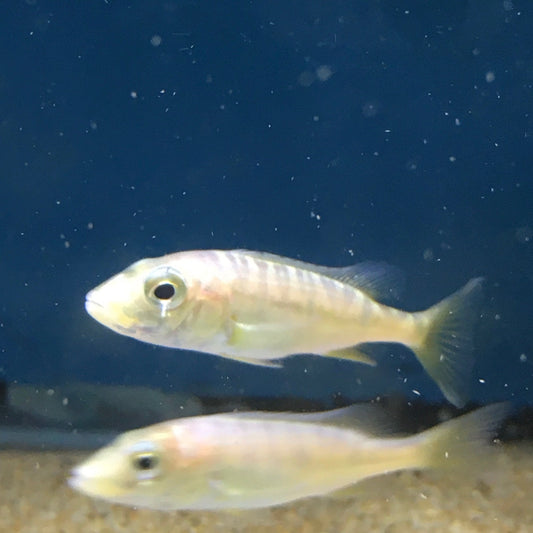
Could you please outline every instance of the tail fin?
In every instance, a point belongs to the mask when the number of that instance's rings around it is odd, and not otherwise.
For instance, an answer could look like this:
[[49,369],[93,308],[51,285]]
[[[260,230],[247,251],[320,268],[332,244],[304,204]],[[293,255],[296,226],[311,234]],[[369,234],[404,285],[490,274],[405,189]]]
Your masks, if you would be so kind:
[[423,458],[423,466],[430,468],[442,468],[464,466],[468,466],[488,458],[490,454],[485,453],[489,443],[506,416],[511,410],[511,405],[507,402],[485,406],[467,414],[450,420],[421,433],[412,438],[420,440]]
[[468,383],[473,366],[472,345],[472,329],[477,316],[481,298],[483,278],[476,278],[471,280],[460,290],[425,311],[418,313],[420,320],[426,321],[428,325],[426,334],[422,343],[416,346],[411,346],[425,369],[438,385],[447,399],[457,407],[463,406],[467,397]]

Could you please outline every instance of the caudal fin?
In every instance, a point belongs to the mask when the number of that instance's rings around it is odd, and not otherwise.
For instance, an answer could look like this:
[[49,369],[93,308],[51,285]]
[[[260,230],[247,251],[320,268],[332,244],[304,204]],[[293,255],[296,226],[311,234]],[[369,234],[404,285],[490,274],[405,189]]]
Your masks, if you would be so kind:
[[422,459],[422,466],[429,468],[456,468],[460,466],[477,465],[487,460],[491,455],[488,451],[488,446],[502,422],[511,410],[511,405],[507,402],[503,402],[486,406],[459,417],[450,420],[421,433],[411,438],[420,440]]
[[473,366],[472,344],[472,333],[474,324],[477,319],[482,290],[482,278],[476,278],[471,280],[461,289],[424,312],[417,313],[421,321],[428,324],[425,336],[421,344],[411,347],[415,352],[424,368],[439,386],[446,398],[457,407],[463,406],[467,397],[468,384]]

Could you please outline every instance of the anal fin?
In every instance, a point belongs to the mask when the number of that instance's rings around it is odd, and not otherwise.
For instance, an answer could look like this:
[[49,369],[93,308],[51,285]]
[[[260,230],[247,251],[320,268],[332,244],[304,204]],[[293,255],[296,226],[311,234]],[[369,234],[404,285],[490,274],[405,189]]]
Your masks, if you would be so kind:
[[365,364],[372,366],[377,366],[376,361],[368,355],[355,347],[344,348],[330,351],[324,354],[325,356],[348,360],[357,362]]

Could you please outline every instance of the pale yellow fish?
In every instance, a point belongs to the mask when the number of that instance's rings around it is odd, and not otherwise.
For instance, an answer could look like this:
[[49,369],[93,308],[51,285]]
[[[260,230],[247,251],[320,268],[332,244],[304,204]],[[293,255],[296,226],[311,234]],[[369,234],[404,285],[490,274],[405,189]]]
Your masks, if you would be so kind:
[[365,418],[371,411],[364,409],[361,417],[358,406],[317,414],[233,413],[177,419],[125,433],[72,470],[69,485],[88,495],[115,503],[161,510],[207,510],[256,508],[282,504],[299,499],[339,491],[363,479],[398,470],[469,466],[483,458],[485,446],[508,411],[507,404],[494,404],[441,424],[421,433],[407,437],[379,437],[350,426],[346,421],[353,414],[357,418]]
[[461,290],[427,310],[413,313],[403,311],[378,303],[375,298],[381,292],[390,296],[391,269],[380,263],[368,263],[340,268],[323,267],[260,252],[204,250],[180,252],[162,257],[140,260],[88,293],[85,307],[92,317],[116,332],[150,343],[176,348],[199,351],[258,365],[276,366],[275,360],[294,354],[306,353],[348,359],[375,364],[369,356],[354,347],[362,343],[385,342],[404,344],[413,350],[424,368],[438,384],[448,400],[459,406],[464,403],[466,387],[472,365],[471,346],[471,330],[481,289],[481,279],[473,279]]

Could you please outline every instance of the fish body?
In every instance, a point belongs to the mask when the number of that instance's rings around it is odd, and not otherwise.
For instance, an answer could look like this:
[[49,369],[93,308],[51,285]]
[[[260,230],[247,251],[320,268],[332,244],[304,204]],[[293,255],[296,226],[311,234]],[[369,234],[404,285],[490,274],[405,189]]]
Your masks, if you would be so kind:
[[464,390],[472,362],[470,355],[470,333],[481,284],[480,279],[471,280],[463,289],[426,311],[410,313],[379,303],[374,295],[381,293],[390,294],[391,271],[381,263],[369,263],[339,268],[323,267],[270,254],[241,250],[200,250],[180,252],[162,257],[140,260],[88,293],[86,299],[86,310],[97,320],[114,331],[152,344],[198,351],[259,365],[275,366],[275,361],[291,355],[306,353],[350,359],[375,365],[370,357],[356,348],[361,343],[384,342],[401,343],[413,349],[423,366],[439,385],[448,399],[457,405],[464,403]]
[[[69,482],[72,487],[88,495],[121,504],[164,510],[184,509],[193,510],[248,509],[282,504],[299,499],[339,491],[363,479],[398,470],[452,467],[468,464],[481,457],[481,452],[508,410],[506,404],[495,404],[470,413],[409,437],[376,436],[346,422],[352,413],[358,414],[359,406],[310,415],[254,412],[211,415],[178,419],[125,433],[109,445],[98,451],[73,470]],[[370,411],[364,410],[363,419]]]

